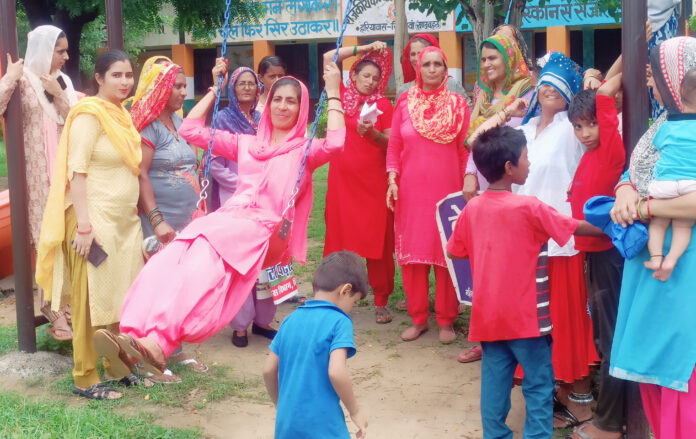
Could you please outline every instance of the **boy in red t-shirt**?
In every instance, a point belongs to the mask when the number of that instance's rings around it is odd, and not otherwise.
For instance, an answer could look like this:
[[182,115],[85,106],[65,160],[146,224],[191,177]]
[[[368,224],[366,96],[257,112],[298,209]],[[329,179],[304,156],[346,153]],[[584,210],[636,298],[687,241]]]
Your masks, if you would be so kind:
[[[607,235],[600,237],[576,237],[575,249],[585,252],[587,268],[586,282],[596,349],[601,359],[600,370],[600,382],[597,405],[591,425],[583,425],[580,430],[591,437],[611,433],[617,438],[622,436],[625,423],[625,407],[627,382],[609,375],[610,356],[617,316],[624,260]],[[568,118],[574,126],[576,137],[588,148],[579,164],[569,191],[569,198],[573,218],[584,220],[583,206],[591,197],[600,195],[613,196],[614,188],[621,176],[625,162],[625,151],[619,127],[614,97],[621,89],[621,73],[606,81],[597,91],[582,91],[573,98],[568,111]],[[569,403],[589,405],[593,402],[592,395],[579,395],[569,393]]]
[[484,438],[512,438],[512,433],[505,423],[511,405],[510,398],[513,376],[517,363],[526,371],[522,386],[526,402],[525,438],[549,439],[553,434],[553,406],[554,376],[551,358],[551,323],[549,311],[549,294],[544,251],[539,253],[551,237],[562,246],[574,235],[602,234],[600,230],[583,221],[579,221],[563,215],[534,197],[512,194],[511,184],[524,184],[529,171],[525,136],[519,131],[508,127],[498,127],[480,135],[473,145],[473,158],[477,168],[490,183],[487,190],[467,203],[458,219],[453,233],[447,245],[449,258],[470,258],[474,289],[469,337],[469,341],[480,341],[482,346],[481,410]]

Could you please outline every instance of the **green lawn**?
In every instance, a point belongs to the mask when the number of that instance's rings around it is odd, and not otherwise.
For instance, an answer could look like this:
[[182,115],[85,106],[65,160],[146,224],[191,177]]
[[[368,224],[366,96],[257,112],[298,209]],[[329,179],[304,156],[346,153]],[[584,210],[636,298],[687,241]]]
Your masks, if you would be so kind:
[[7,171],[6,154],[5,150],[4,143],[1,139],[0,142],[0,177],[8,176],[7,175]]

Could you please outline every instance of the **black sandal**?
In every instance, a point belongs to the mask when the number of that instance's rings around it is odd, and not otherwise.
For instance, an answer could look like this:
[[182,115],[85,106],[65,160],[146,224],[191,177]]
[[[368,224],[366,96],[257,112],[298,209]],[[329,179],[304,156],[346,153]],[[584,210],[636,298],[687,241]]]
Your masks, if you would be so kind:
[[278,331],[274,329],[269,329],[261,327],[253,323],[252,326],[252,330],[251,330],[253,334],[259,335],[269,339],[269,340],[273,340]]
[[231,340],[233,345],[240,348],[244,348],[244,347],[248,346],[248,337],[247,335],[239,336],[237,335],[237,331],[233,331],[233,334]]
[[109,396],[114,393],[120,393],[115,390],[109,387],[105,383],[101,382],[84,389],[81,389],[75,386],[72,390],[73,393],[88,399],[102,400],[106,400],[110,399],[114,400],[119,399],[123,396],[116,398],[110,398]]
[[133,373],[125,376],[119,380],[116,381],[123,386],[128,387],[142,386],[146,388],[150,388],[154,386],[154,382],[147,378],[143,378],[139,377]]

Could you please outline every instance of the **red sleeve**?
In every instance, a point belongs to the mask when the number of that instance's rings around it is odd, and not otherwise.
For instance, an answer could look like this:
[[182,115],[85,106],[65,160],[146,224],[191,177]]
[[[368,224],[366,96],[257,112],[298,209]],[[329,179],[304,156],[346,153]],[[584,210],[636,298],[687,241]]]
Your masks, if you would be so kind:
[[388,145],[386,158],[387,172],[393,172],[400,173],[401,169],[401,154],[403,147],[403,141],[400,130],[401,129],[403,109],[407,104],[407,93],[402,93],[398,100],[394,110],[391,127],[392,127]]
[[552,207],[536,199],[532,203],[532,210],[530,214],[534,221],[538,236],[542,242],[551,238],[562,246],[566,244],[572,236],[576,230],[578,225],[578,220],[562,214]]
[[469,249],[470,245],[469,238],[469,232],[466,221],[467,213],[466,205],[456,222],[452,235],[448,241],[446,247],[447,252],[452,255],[459,258],[469,258]]
[[467,137],[470,120],[470,111],[466,101],[462,98],[461,100],[464,113],[464,123],[461,130],[459,135],[456,140],[456,145],[458,149],[458,153],[460,162],[460,168],[461,172],[462,180],[461,184],[463,185],[463,178],[466,173],[468,163],[470,154],[469,150],[465,146],[465,142]]
[[375,128],[380,131],[391,128],[392,121],[394,109],[393,108],[391,102],[388,98],[383,98],[377,101],[377,108],[383,113],[378,118],[376,123]]
[[602,95],[596,95],[596,106],[597,120],[599,127],[600,142],[599,151],[599,158],[605,167],[605,171],[618,179],[623,170],[625,162],[625,151],[621,134],[618,129],[619,125],[615,105],[615,101],[613,97]]

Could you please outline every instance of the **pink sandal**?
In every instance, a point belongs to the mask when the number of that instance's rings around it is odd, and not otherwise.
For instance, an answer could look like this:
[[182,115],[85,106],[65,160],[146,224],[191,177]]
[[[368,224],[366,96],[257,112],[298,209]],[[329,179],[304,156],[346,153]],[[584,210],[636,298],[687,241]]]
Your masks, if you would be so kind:
[[461,363],[468,363],[477,361],[481,360],[482,356],[482,349],[480,345],[476,345],[463,351],[457,356],[457,360]]

